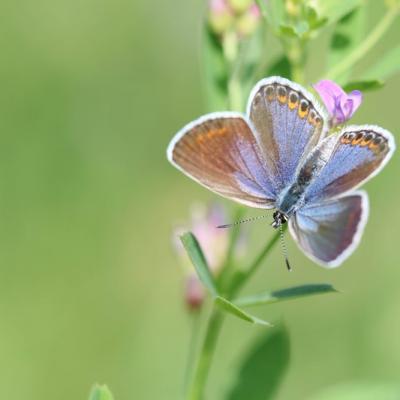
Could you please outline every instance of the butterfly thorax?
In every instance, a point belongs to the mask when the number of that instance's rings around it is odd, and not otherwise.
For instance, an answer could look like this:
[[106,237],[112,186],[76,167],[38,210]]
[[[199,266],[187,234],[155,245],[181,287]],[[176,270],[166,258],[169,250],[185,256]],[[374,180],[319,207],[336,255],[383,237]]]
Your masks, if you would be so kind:
[[307,187],[309,182],[299,183],[297,180],[296,182],[283,191],[276,201],[275,206],[276,210],[273,215],[274,221],[272,225],[275,229],[287,222],[290,217],[304,204],[305,191]]
[[275,206],[279,213],[285,215],[286,219],[288,219],[300,208],[304,205],[307,190],[314,179],[318,176],[322,169],[326,165],[327,159],[326,154],[318,148],[304,161],[304,162],[297,173],[293,182],[284,189],[278,197]]
[[282,193],[278,198],[276,202],[276,208],[280,213],[285,215],[288,218],[293,215],[298,208],[303,204],[304,194],[305,190],[307,186],[306,185],[302,185],[297,182],[295,183],[282,192]]

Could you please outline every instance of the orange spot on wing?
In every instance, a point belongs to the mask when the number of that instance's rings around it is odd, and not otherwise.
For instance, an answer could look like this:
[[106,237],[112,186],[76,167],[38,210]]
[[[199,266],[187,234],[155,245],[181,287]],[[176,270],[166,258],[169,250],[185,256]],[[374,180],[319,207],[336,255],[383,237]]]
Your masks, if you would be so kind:
[[210,130],[204,134],[198,135],[196,139],[199,144],[203,143],[206,141],[214,139],[216,137],[225,135],[227,133],[227,129],[226,127],[222,127],[222,128]]
[[290,98],[288,104],[288,105],[291,110],[292,110],[298,107],[299,102],[298,101],[294,102],[290,101]]
[[298,112],[299,117],[303,119],[304,118],[307,116],[309,111],[307,107],[305,110],[301,110],[299,107]]
[[286,95],[282,95],[278,94],[278,99],[280,103],[285,104],[287,101],[287,97]]

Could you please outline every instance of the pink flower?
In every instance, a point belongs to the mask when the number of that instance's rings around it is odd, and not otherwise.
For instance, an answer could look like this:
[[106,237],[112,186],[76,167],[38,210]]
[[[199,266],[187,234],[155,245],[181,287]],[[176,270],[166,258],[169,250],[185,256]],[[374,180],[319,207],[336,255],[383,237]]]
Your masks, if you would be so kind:
[[[230,233],[228,229],[220,229],[216,227],[230,221],[224,209],[221,205],[215,203],[207,207],[203,205],[196,205],[192,210],[190,223],[185,226],[181,226],[175,229],[173,233],[173,244],[176,252],[180,259],[181,263],[185,270],[186,279],[185,286],[185,302],[192,311],[200,308],[204,300],[206,294],[202,284],[199,279],[180,240],[180,236],[185,232],[189,230],[195,235],[204,253],[206,259],[211,271],[214,275],[218,275],[220,269],[223,267],[228,249]],[[235,255],[239,256],[244,247],[244,236],[242,235],[239,240]]]
[[205,296],[204,288],[203,287],[196,274],[192,273],[187,276],[185,283],[185,302],[190,310],[196,310],[200,308],[204,300]]
[[330,116],[330,125],[333,127],[342,124],[351,118],[362,102],[362,94],[359,90],[354,90],[347,95],[340,86],[334,82],[329,80],[322,80],[313,86],[318,93],[326,107]]
[[229,5],[226,0],[210,0],[209,3],[209,9],[211,13],[217,14],[221,14],[231,10]]
[[261,18],[261,12],[259,7],[255,2],[250,6],[249,11],[252,16],[257,19]]
[[232,27],[235,18],[234,13],[230,6],[226,0],[210,0],[208,7],[208,22],[212,31],[218,35],[222,35],[229,31]]
[[236,27],[237,31],[241,37],[248,37],[252,35],[256,30],[259,26],[261,21],[261,13],[259,8],[256,3],[252,3],[237,19],[236,23]]

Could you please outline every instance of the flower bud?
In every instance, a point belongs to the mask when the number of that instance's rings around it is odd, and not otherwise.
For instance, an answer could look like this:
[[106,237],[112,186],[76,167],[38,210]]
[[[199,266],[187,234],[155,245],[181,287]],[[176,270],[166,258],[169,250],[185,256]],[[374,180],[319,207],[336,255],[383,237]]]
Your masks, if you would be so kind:
[[186,279],[185,286],[185,298],[184,296],[185,303],[190,310],[194,311],[200,309],[203,303],[205,296],[204,289],[200,281],[194,273],[189,275]]
[[238,18],[236,25],[238,33],[243,37],[249,36],[253,34],[259,26],[261,18],[261,14],[259,8],[256,4],[253,4],[245,13]]
[[229,3],[232,8],[235,12],[239,14],[243,13],[249,9],[249,7],[255,2],[252,0],[229,0]]
[[208,18],[208,22],[212,31],[217,35],[221,35],[228,31],[232,27],[234,20],[234,13],[229,5],[226,0],[210,0],[209,3]]

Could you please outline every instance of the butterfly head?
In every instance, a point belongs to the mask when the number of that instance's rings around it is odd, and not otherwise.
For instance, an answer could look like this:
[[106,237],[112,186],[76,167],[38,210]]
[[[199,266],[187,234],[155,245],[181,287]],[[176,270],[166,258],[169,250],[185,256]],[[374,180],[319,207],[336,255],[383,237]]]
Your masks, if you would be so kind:
[[288,221],[288,217],[282,212],[277,210],[277,211],[274,212],[273,217],[274,220],[271,225],[272,225],[272,227],[276,229],[283,225]]

